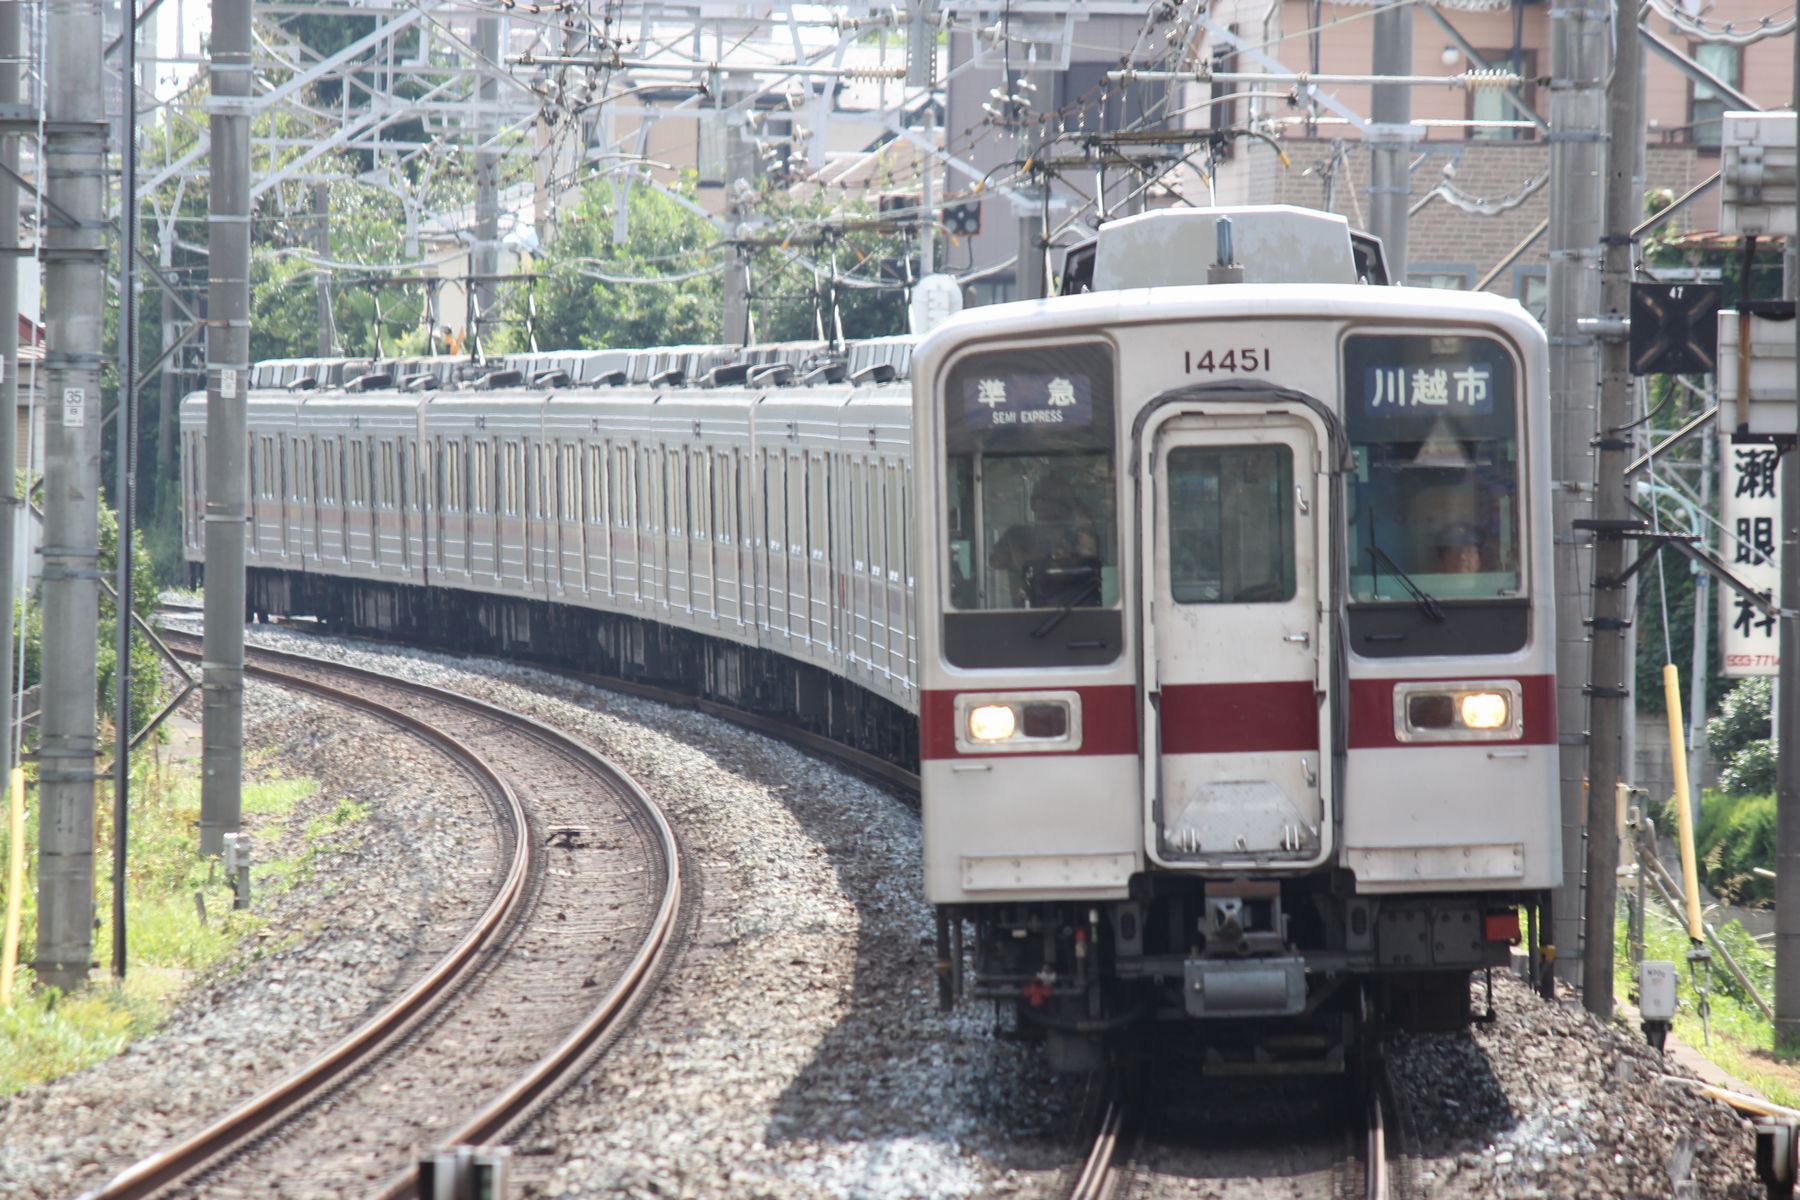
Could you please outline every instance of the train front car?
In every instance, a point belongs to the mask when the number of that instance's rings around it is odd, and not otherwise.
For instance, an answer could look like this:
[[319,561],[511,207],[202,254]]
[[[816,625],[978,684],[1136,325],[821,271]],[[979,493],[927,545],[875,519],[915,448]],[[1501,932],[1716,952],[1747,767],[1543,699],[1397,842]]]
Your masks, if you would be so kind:
[[1482,296],[1294,280],[1276,266],[1240,284],[1123,290],[966,313],[920,347],[913,380],[920,507],[920,720],[927,898],[937,907],[945,998],[995,999],[1067,1069],[1097,1066],[1110,1038],[1158,1020],[1189,1022],[1210,1071],[1335,1070],[1368,1019],[1440,1026],[1467,1021],[1470,972],[1506,962],[1524,907],[1538,905],[1560,876],[1544,334],[1518,306]]

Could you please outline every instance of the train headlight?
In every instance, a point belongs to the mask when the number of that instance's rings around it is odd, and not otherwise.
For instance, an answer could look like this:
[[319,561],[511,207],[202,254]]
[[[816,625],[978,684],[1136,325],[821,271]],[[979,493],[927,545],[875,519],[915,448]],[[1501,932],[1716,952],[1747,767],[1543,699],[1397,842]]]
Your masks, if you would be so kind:
[[1513,741],[1523,736],[1521,687],[1516,681],[1420,681],[1395,684],[1394,696],[1395,737],[1401,742]]
[[991,704],[969,709],[967,720],[967,732],[970,740],[978,742],[1001,742],[1010,739],[1016,731],[1018,722],[1012,706],[1003,704]]
[[1462,723],[1468,729],[1485,731],[1502,729],[1510,723],[1511,704],[1508,697],[1502,693],[1484,691],[1465,693],[1459,699],[1459,710]]
[[955,699],[955,736],[958,752],[969,754],[1066,752],[1079,749],[1081,742],[1081,710],[1079,693],[1072,691],[1055,692],[964,694]]

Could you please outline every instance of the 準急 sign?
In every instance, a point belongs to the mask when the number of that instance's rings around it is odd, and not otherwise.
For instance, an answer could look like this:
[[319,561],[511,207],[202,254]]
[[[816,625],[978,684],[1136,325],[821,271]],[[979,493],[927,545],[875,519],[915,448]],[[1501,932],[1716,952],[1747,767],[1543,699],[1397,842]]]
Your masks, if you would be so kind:
[[[1774,596],[1779,593],[1780,519],[1777,448],[1769,445],[1733,445],[1728,435],[1721,437],[1723,540],[1719,555],[1735,576],[1753,589]],[[1773,676],[1779,672],[1779,622],[1735,590],[1724,586],[1718,596],[1722,672],[1726,677]]]

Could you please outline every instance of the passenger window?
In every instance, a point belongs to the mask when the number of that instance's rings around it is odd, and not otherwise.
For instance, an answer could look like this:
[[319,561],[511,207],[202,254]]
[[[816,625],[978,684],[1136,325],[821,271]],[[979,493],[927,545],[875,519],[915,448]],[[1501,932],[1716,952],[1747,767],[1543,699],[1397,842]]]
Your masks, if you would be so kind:
[[809,547],[814,557],[823,558],[829,554],[829,525],[828,510],[829,476],[827,459],[822,454],[811,459],[809,478]]
[[804,460],[794,455],[786,464],[787,538],[789,554],[799,555],[804,552],[804,541],[807,536],[805,498],[806,481]]
[[867,537],[864,525],[866,510],[864,463],[859,459],[851,463],[851,481],[849,501],[850,509],[849,514],[851,537],[851,555],[853,569],[860,570],[864,567]]
[[780,452],[765,450],[763,476],[764,488],[763,505],[766,539],[770,550],[778,552],[785,549],[786,539],[786,516],[784,472],[781,468],[785,460]]
[[1171,594],[1177,603],[1196,604],[1282,602],[1295,596],[1292,452],[1283,446],[1178,447],[1168,454],[1165,468],[1168,493],[1168,547]]

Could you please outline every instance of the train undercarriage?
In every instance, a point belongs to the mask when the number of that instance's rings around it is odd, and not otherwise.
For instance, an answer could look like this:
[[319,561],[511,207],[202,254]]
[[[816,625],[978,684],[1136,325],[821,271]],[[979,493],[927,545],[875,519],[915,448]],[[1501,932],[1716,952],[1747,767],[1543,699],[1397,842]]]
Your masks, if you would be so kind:
[[1096,1070],[1149,1026],[1188,1023],[1201,1071],[1213,1074],[1341,1073],[1364,1035],[1386,1028],[1431,1031],[1461,1028],[1471,1021],[1470,978],[1475,971],[1509,966],[1512,947],[1542,928],[1548,897],[1539,893],[1355,896],[1343,874],[1286,879],[1204,879],[1143,874],[1135,877],[1131,899],[943,906],[938,915],[940,1001],[992,1000],[1007,1031],[1046,1042],[1052,1066],[1060,1070]]

